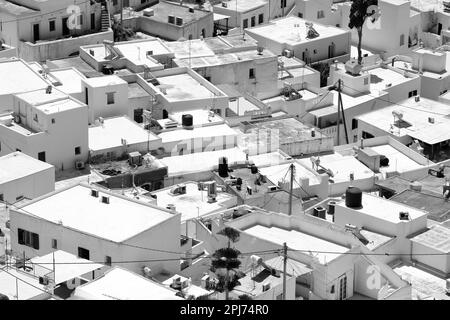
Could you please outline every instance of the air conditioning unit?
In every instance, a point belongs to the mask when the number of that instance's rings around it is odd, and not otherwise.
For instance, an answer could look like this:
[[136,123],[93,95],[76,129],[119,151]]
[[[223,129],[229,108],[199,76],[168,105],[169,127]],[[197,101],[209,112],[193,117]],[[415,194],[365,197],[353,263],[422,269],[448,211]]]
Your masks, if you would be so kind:
[[282,55],[288,58],[292,58],[294,56],[294,52],[291,50],[285,49],[284,51],[283,49],[283,53]]
[[107,204],[111,203],[110,202],[110,198],[107,196],[102,196],[101,198],[101,202]]
[[270,283],[264,283],[262,286],[262,291],[265,292],[269,290],[271,286],[270,287]]
[[39,284],[44,285],[48,285],[49,283],[49,278],[45,276],[43,277],[39,277]]
[[135,165],[139,166],[142,165],[142,155],[138,152],[132,152],[128,154],[128,161],[130,165]]
[[186,185],[184,184],[178,184],[178,185],[170,190],[170,193],[174,195],[177,195],[186,194]]
[[150,8],[145,9],[143,11],[143,15],[149,17],[154,16],[154,9]]
[[78,170],[83,170],[85,167],[85,163],[82,161],[79,160],[75,162],[75,168]]
[[399,215],[399,219],[402,220],[409,220],[410,218],[409,213],[407,212],[400,212]]

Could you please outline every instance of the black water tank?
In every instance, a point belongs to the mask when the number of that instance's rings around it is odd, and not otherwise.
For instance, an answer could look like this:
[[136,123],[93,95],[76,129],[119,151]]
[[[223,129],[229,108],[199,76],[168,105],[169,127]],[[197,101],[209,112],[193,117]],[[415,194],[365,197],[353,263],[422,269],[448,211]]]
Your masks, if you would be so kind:
[[220,178],[221,177],[228,177],[228,159],[225,157],[220,157],[219,159],[219,163],[218,168]]
[[335,201],[331,201],[329,202],[328,203],[328,214],[333,215],[334,215],[336,202]]
[[350,208],[361,208],[362,206],[362,192],[359,188],[355,187],[348,187],[346,191],[346,195],[345,202],[346,206]]
[[387,156],[381,155],[380,158],[380,167],[385,167],[389,166],[389,158],[385,157]]
[[250,169],[251,169],[251,173],[254,174],[258,173],[258,168],[254,165],[252,165]]
[[193,125],[193,116],[190,114],[183,114],[182,117],[182,126],[185,127],[192,127]]

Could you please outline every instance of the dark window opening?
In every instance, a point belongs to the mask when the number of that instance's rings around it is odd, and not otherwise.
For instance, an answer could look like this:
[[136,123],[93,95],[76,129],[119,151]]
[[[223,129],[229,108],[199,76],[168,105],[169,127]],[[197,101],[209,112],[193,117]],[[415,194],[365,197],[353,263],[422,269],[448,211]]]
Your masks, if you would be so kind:
[[255,79],[255,70],[254,68],[250,68],[249,71],[249,79]]
[[352,130],[357,129],[358,127],[358,120],[356,119],[352,119]]
[[35,233],[24,230],[19,228],[18,231],[18,243],[22,245],[23,245],[39,250],[39,235]]
[[89,250],[86,249],[81,247],[78,247],[78,257],[88,260],[89,260],[90,256],[90,254]]
[[49,23],[49,31],[51,32],[56,30],[56,21],[54,20],[50,20]]
[[109,256],[105,256],[105,265],[110,266],[111,266],[112,262],[112,258]]
[[75,147],[75,155],[77,155],[81,154],[81,147],[79,146],[77,147]]
[[40,152],[38,154],[38,160],[45,162],[46,160],[46,155],[44,151]]

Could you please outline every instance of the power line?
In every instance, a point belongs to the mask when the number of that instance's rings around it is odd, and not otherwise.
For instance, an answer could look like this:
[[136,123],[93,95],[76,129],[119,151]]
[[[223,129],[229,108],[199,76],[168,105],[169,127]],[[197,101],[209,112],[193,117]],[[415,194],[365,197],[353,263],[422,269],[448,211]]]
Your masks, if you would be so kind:
[[309,250],[299,249],[287,249],[290,251],[294,252],[313,253],[334,254],[345,255],[345,254],[349,255],[370,256],[445,256],[450,255],[450,253],[390,253],[386,252],[382,253],[377,253],[371,252],[373,253],[353,252],[349,252],[327,251]]

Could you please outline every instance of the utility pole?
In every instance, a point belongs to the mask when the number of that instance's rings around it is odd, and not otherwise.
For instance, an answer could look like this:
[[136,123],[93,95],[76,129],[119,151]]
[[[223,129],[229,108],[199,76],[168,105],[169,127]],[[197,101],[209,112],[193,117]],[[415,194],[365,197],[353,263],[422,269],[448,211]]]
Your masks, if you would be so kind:
[[286,278],[287,260],[287,246],[286,241],[283,245],[283,282],[283,300],[286,300]]
[[337,131],[337,146],[341,145],[340,144],[340,131],[341,113],[341,79],[339,79],[338,82],[337,90],[338,92],[338,112]]
[[120,26],[122,26],[123,14],[123,0],[120,0]]
[[289,210],[288,212],[290,217],[292,214],[292,209],[293,191],[294,173],[295,167],[293,163],[290,166],[291,176],[290,181],[290,185],[289,202]]

